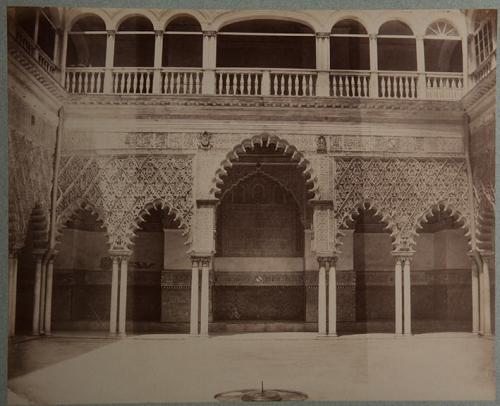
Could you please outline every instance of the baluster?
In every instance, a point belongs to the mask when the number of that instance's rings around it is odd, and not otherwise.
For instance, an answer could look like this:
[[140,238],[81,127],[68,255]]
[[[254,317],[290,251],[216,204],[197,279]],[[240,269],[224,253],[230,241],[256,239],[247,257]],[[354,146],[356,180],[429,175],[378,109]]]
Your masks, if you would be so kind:
[[389,98],[392,97],[392,86],[394,79],[395,81],[394,77],[387,76],[387,95]]
[[240,73],[236,74],[235,75],[235,93],[238,94],[243,94],[243,85],[244,85],[243,81],[244,77],[243,79],[244,74]]
[[72,72],[70,78],[71,76],[71,92],[74,93],[75,93],[76,85],[76,78],[77,74],[76,72]]
[[224,77],[225,81],[225,94],[228,95],[230,91],[230,75],[229,73],[225,73]]
[[146,73],[144,72],[138,72],[136,73],[137,77],[138,86],[137,93],[140,93],[138,94],[144,93],[144,78]]
[[187,74],[185,72],[181,72],[180,74],[181,78],[182,90],[183,94],[186,94],[187,92],[187,85],[188,87],[187,78]]
[[130,74],[125,72],[121,74],[122,80],[122,88],[121,93],[125,93],[128,91],[129,87]]
[[344,96],[344,83],[343,76],[340,76],[339,79],[339,96],[342,97]]
[[359,76],[356,77],[357,85],[357,97],[361,97],[362,95],[361,88],[362,84],[362,78]]
[[202,84],[202,73],[197,73],[198,79],[198,87],[197,94],[201,94]]
[[354,96],[353,78],[352,76],[346,76],[346,83],[347,87],[346,92],[347,92],[347,96],[350,97]]
[[82,74],[81,72],[78,76],[78,80],[77,89],[78,93],[81,93],[82,81]]
[[98,76],[98,72],[91,72],[90,75],[90,93],[95,93],[96,77],[96,73]]
[[197,78],[197,76],[195,72],[191,72],[187,74],[189,75],[189,81],[190,85],[188,90],[189,94],[196,94]]
[[280,79],[280,87],[278,93],[280,95],[284,95],[285,93],[285,75],[283,74],[281,74]]
[[180,76],[179,72],[172,72],[172,94],[180,94]]
[[363,88],[363,97],[368,97],[368,84],[367,77],[365,76],[363,76],[363,80],[362,84]]
[[409,93],[409,78],[407,77],[405,77],[404,84],[406,97],[408,98],[412,96]]
[[103,78],[103,74],[100,72],[99,72],[96,79],[96,92],[98,93],[102,93]]
[[337,82],[337,78],[336,76],[332,76],[332,96],[337,97],[338,95]]

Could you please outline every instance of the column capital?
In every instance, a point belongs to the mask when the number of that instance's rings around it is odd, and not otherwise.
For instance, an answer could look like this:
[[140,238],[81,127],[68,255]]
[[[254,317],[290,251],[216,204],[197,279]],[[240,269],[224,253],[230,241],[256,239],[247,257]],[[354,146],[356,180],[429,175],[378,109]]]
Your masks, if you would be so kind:
[[391,254],[397,261],[410,261],[415,253],[416,252],[412,250],[409,250],[405,251],[392,251]]
[[164,30],[154,30],[155,35],[158,36],[162,36],[164,34]]
[[129,260],[127,259],[131,256],[132,252],[128,250],[111,250],[113,251],[109,251],[110,256],[114,262],[115,259],[119,261],[124,260]]
[[114,36],[116,34],[116,30],[106,30],[108,36]]
[[316,37],[316,38],[321,39],[325,39],[330,38],[331,33],[329,32],[317,32],[315,33]]
[[199,267],[200,266],[209,266],[211,262],[212,258],[212,255],[200,254],[192,254],[191,256],[191,260],[193,264],[197,263]]
[[206,31],[202,31],[203,36],[206,37],[211,38],[215,38],[217,35],[217,31],[213,30],[208,30]]
[[370,40],[376,40],[377,38],[377,34],[373,33],[372,33],[368,35]]

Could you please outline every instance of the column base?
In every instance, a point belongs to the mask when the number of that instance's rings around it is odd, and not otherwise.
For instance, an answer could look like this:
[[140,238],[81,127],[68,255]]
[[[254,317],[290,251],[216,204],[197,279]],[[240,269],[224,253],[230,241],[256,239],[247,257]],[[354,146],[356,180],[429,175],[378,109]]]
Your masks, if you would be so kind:
[[338,337],[337,333],[330,333],[329,332],[328,337]]

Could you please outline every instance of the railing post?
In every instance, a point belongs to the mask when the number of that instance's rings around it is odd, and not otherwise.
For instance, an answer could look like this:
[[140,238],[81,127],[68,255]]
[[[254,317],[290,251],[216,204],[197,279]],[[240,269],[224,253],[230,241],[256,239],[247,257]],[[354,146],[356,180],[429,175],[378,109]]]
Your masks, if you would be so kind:
[[317,72],[316,89],[316,96],[325,97],[330,96],[330,81],[329,77],[330,61],[330,32],[316,32],[316,68]]
[[370,66],[370,73],[369,96],[371,98],[378,98],[378,63],[377,40],[377,36],[374,34],[369,34],[369,44]]
[[153,78],[152,93],[157,94],[161,93],[161,69],[162,65],[163,43],[163,30],[155,30],[155,43],[154,66]]
[[202,94],[207,95],[212,95],[216,94],[216,78],[215,74],[216,62],[216,31],[203,31],[203,56],[202,63],[203,69],[202,90]]
[[261,93],[262,96],[267,96],[271,95],[271,75],[269,70],[264,70],[262,74]]
[[107,30],[107,42],[106,51],[105,70],[103,91],[105,93],[113,93],[113,71],[114,59],[115,37],[115,30]]

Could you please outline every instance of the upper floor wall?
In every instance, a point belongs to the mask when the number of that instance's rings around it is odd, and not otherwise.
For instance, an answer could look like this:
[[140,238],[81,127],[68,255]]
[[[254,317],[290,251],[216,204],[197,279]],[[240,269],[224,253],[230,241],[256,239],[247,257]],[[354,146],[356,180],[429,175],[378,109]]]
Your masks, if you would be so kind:
[[76,8],[9,8],[10,32],[27,52],[31,54],[47,71],[54,75],[69,93],[204,95],[301,96],[370,98],[459,100],[473,86],[490,72],[496,64],[496,10],[447,10],[299,11],[100,9]]

